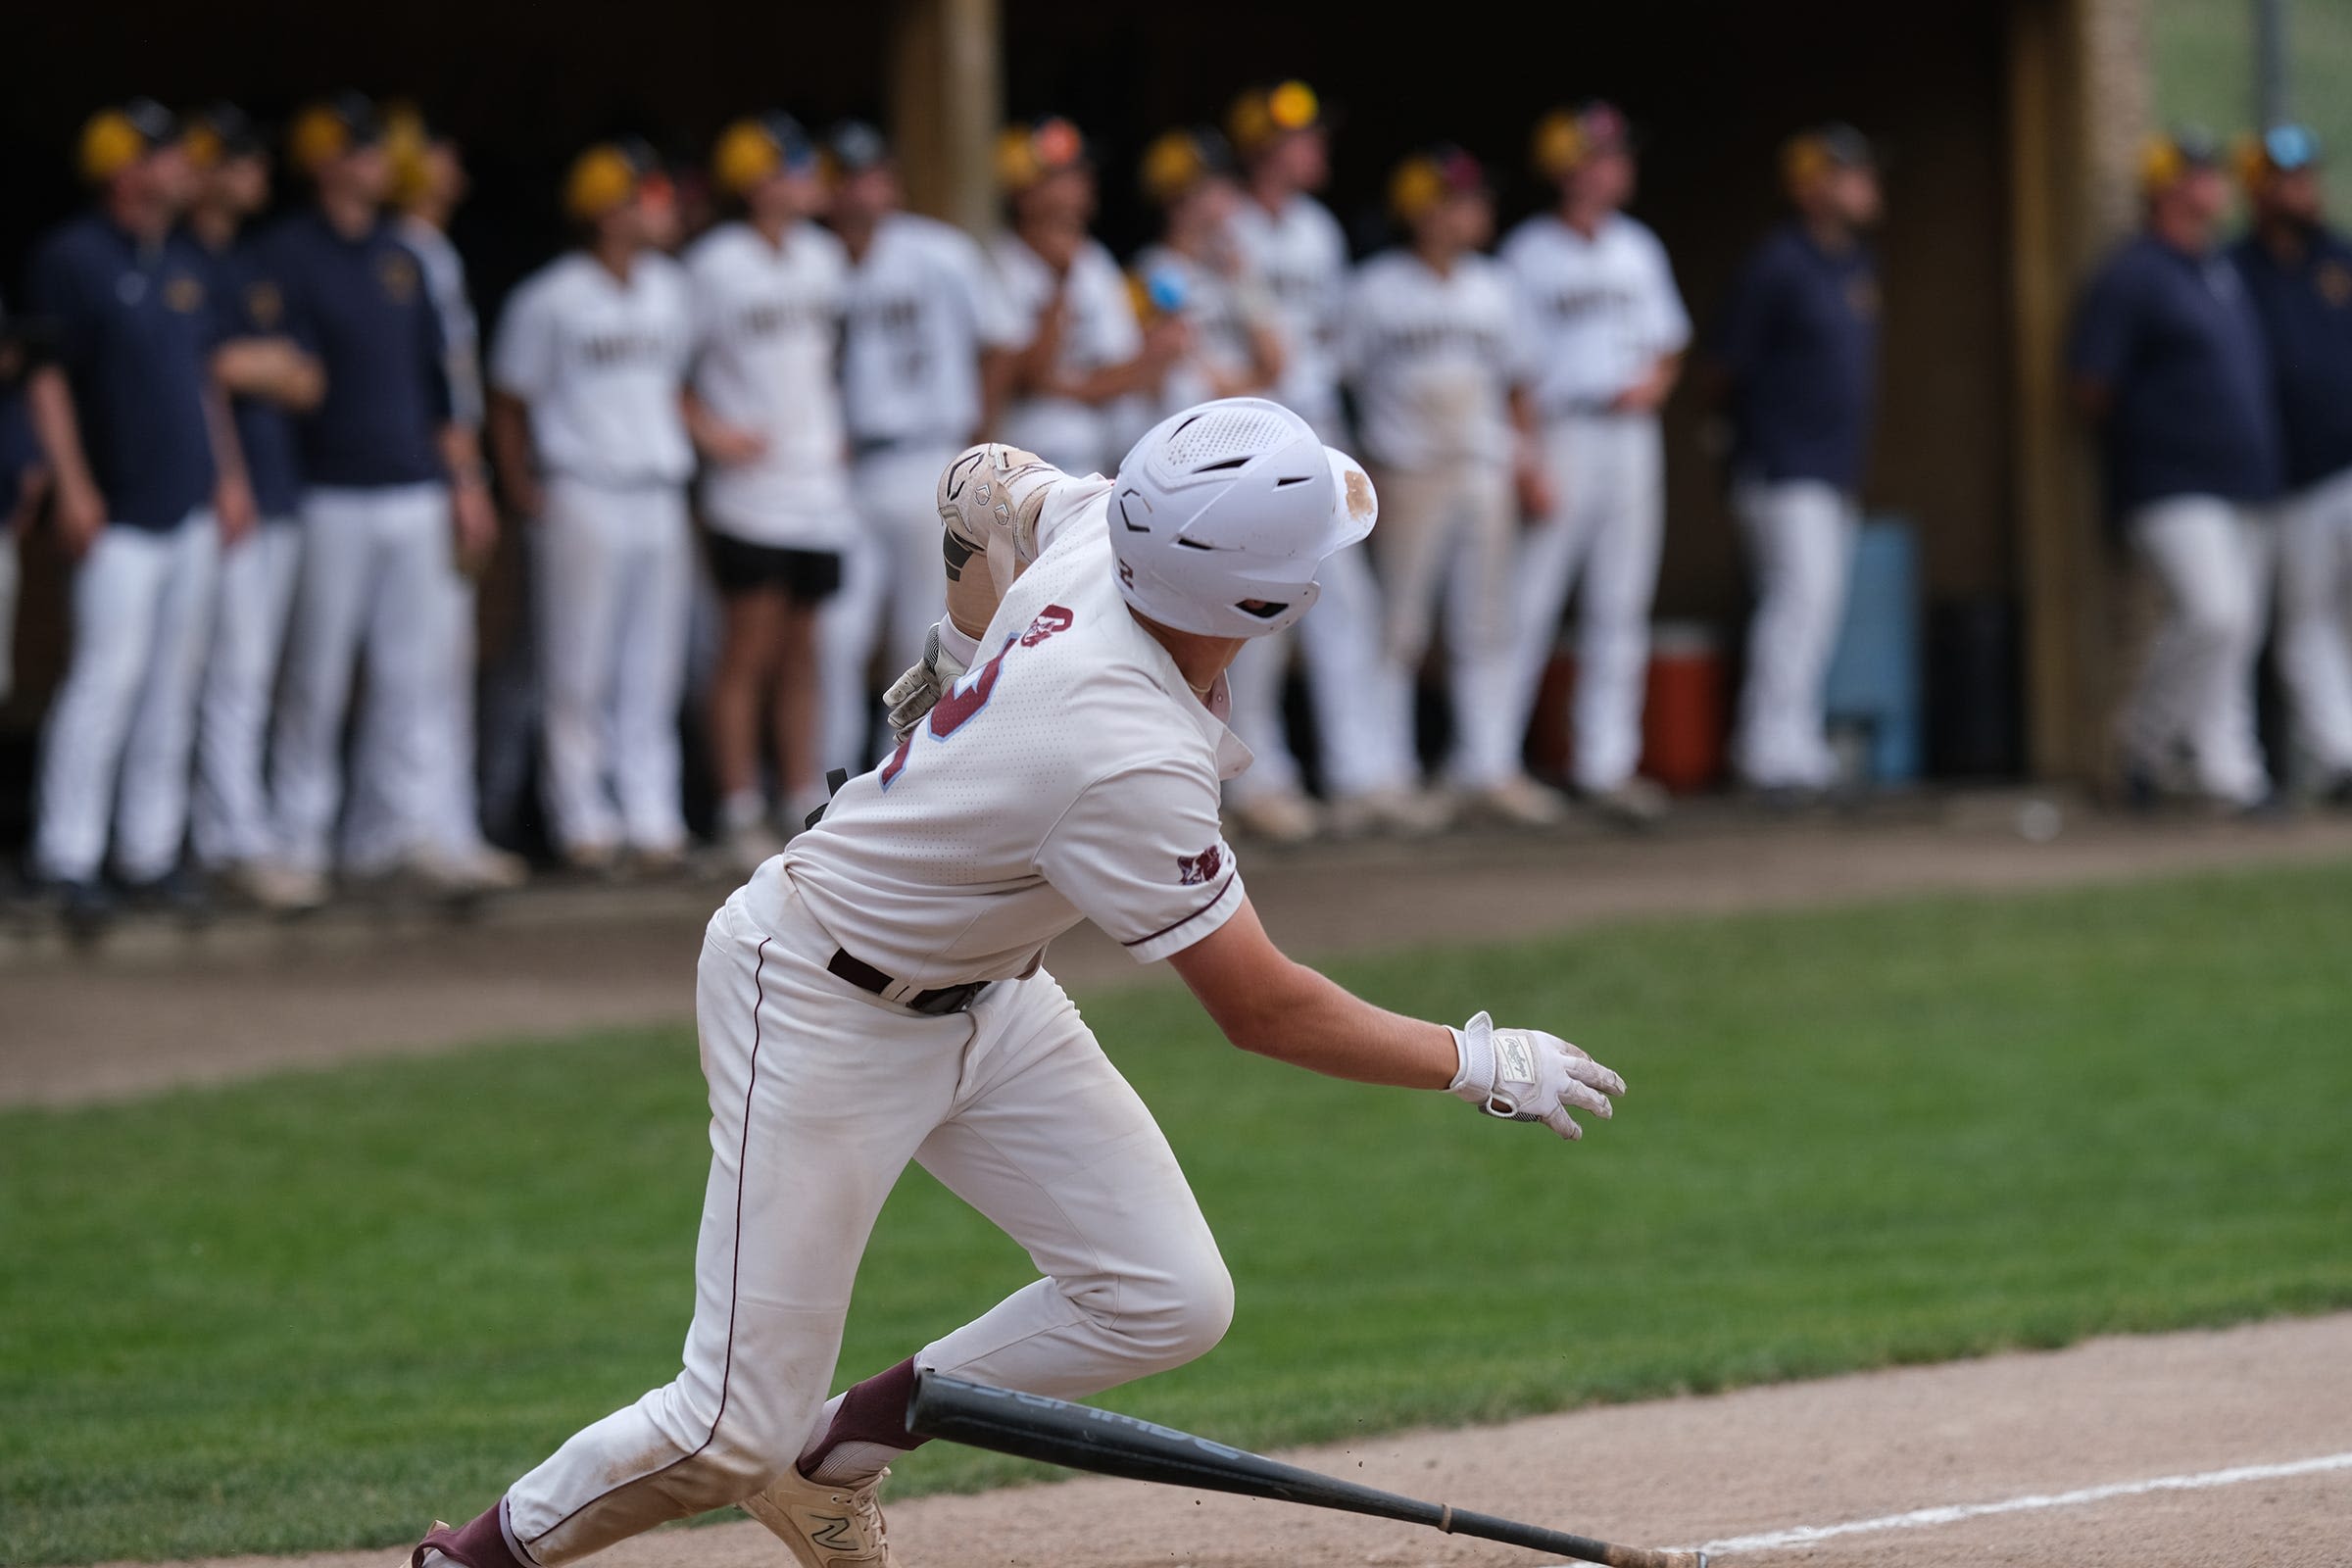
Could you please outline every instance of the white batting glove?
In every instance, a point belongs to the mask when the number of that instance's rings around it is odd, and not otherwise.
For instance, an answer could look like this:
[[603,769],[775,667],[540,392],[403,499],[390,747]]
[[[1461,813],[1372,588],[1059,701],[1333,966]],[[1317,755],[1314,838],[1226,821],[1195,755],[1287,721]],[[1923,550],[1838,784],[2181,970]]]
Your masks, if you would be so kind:
[[1613,1115],[1609,1098],[1625,1093],[1624,1080],[1569,1042],[1540,1030],[1495,1030],[1488,1013],[1482,1011],[1455,1033],[1460,1066],[1450,1091],[1494,1118],[1543,1123],[1563,1139],[1579,1140],[1583,1132],[1568,1110],[1578,1107],[1605,1119]]
[[968,641],[953,629],[936,622],[927,633],[923,657],[893,682],[884,695],[887,715],[896,739],[902,742],[922,722],[944,692],[965,673],[969,662],[969,652],[960,655],[953,645]]
[[943,471],[936,490],[937,509],[948,535],[949,576],[956,577],[971,555],[985,556],[1000,593],[1009,589],[1018,569],[1036,559],[1038,520],[1050,486],[1065,477],[1062,471],[1029,452],[1000,443],[984,443],[961,452]]

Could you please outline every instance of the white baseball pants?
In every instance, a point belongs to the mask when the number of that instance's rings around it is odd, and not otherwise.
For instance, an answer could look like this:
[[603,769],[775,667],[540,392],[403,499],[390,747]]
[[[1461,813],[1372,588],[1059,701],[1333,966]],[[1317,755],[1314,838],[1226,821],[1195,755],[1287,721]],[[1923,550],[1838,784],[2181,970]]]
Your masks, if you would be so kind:
[[1281,702],[1294,645],[1301,659],[1314,713],[1323,789],[1333,799],[1358,795],[1394,782],[1378,716],[1364,698],[1364,683],[1380,666],[1381,597],[1365,547],[1352,547],[1327,560],[1320,572],[1321,596],[1293,631],[1248,641],[1230,668],[1232,730],[1253,753],[1253,765],[1227,787],[1235,801],[1298,791],[1300,770],[1283,722]]
[[968,1013],[923,1018],[858,991],[823,968],[835,947],[784,886],[777,929],[761,929],[739,890],[710,923],[699,966],[698,1014],[711,1114],[712,1159],[698,1250],[696,1306],[680,1378],[583,1430],[508,1492],[505,1523],[520,1557],[554,1568],[659,1524],[741,1500],[785,1471],[811,1436],[830,1386],[855,1274],[882,1202],[911,1158],[1021,1244],[1046,1276],[920,1351],[920,1364],[1025,1392],[1076,1398],[1196,1358],[1221,1339],[1232,1313],[1232,1281],[1166,1140],[1056,983],[1045,974],[993,987]]
[[318,488],[307,493],[302,508],[302,556],[271,755],[271,791],[284,856],[298,869],[325,869],[343,798],[342,734],[360,654],[366,652],[368,683],[351,771],[381,799],[382,827],[367,829],[371,869],[433,842],[436,809],[435,728],[445,722],[451,640],[452,525],[447,490],[436,483],[375,488]]
[[2288,697],[2296,740],[2306,758],[2329,775],[2352,773],[2352,469],[2303,491],[2284,506],[2279,523],[2278,664]]
[[180,858],[186,827],[197,693],[211,622],[220,535],[212,512],[201,509],[168,531],[108,524],[74,572],[72,603],[74,632],[71,662],[50,712],[40,773],[33,860],[41,875],[74,882],[95,879],[105,861],[111,816],[115,867],[127,881],[146,882],[171,872]]
[[1658,420],[1650,416],[1591,414],[1554,420],[1544,431],[1546,464],[1555,494],[1554,512],[1523,536],[1518,578],[1516,703],[1522,736],[1532,718],[1564,608],[1573,588],[1578,600],[1577,672],[1572,710],[1576,783],[1592,792],[1612,790],[1631,778],[1640,760],[1649,630],[1664,524],[1663,444]]
[[819,757],[825,768],[841,766],[859,773],[874,760],[878,703],[866,677],[878,647],[892,678],[921,657],[927,629],[941,617],[946,585],[935,491],[941,472],[961,448],[924,443],[881,450],[858,461],[852,475],[861,526],[855,541],[843,551],[843,586],[820,608],[817,630],[822,710]]
[[544,714],[545,796],[556,837],[565,849],[618,847],[672,853],[684,845],[679,729],[694,552],[683,488],[673,484],[608,489],[574,479],[550,479],[534,561]]
[[15,623],[21,577],[21,570],[16,530],[0,525],[0,704],[4,704],[13,692]]
[[[420,843],[459,858],[482,849],[476,765],[477,584],[455,564],[454,557],[439,585],[436,623],[446,628],[435,669],[436,689],[427,710],[430,719],[415,738],[430,787],[421,839],[408,830],[372,773],[355,775],[343,818],[340,858],[347,869],[365,874],[388,871]],[[361,706],[359,747],[363,756],[381,753],[407,743],[391,731],[396,717],[372,700]]]
[[1508,468],[1495,465],[1460,463],[1423,470],[1386,470],[1376,476],[1382,519],[1370,538],[1385,609],[1381,657],[1366,686],[1381,760],[1378,788],[1412,788],[1421,781],[1413,725],[1417,674],[1433,636],[1441,598],[1445,607],[1453,744],[1448,771],[1453,783],[1474,789],[1503,782],[1520,772],[1523,734],[1512,702],[1517,552],[1516,501]]
[[1826,678],[1842,623],[1859,520],[1850,496],[1823,480],[1746,481],[1735,487],[1733,502],[1756,580],[1757,602],[1749,627],[1745,683],[1741,695],[1733,760],[1743,781],[1760,788],[1824,788],[1836,782],[1838,765],[1827,738],[1824,705]]
[[2134,512],[2126,523],[2131,542],[2152,568],[2167,600],[2166,615],[2150,643],[2138,681],[2124,715],[2124,750],[2159,776],[2223,801],[2251,804],[2267,795],[2269,784],[2256,731],[2254,681],[2268,612],[2275,541],[2271,525],[2257,510],[2210,496],[2183,496],[2153,503]]
[[302,534],[291,516],[270,518],[220,556],[214,623],[199,697],[195,791],[191,814],[192,843],[201,863],[219,869],[268,856],[274,848],[273,826],[265,782],[265,754],[269,720],[300,560]]

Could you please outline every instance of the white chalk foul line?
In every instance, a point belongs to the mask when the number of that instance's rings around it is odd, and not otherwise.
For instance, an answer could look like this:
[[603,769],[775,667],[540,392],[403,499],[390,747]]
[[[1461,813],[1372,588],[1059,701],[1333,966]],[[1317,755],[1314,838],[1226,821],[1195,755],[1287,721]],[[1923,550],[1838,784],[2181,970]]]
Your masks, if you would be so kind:
[[2057,1494],[2030,1494],[1992,1502],[1933,1507],[1870,1519],[1746,1535],[1707,1543],[1698,1549],[1714,1554],[1790,1547],[1852,1535],[1936,1526],[1986,1516],[2075,1506],[2160,1492],[2192,1491],[2352,1469],[2352,1451],[2294,1461],[2247,1466],[2104,1485]]

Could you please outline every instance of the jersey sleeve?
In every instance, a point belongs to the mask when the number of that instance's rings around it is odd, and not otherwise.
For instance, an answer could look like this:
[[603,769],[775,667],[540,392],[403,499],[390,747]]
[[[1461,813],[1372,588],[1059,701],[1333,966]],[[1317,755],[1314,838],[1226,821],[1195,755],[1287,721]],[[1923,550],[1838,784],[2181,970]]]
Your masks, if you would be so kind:
[[1041,558],[1062,540],[1077,537],[1086,530],[1079,525],[1091,521],[1098,532],[1103,527],[1102,499],[1113,487],[1112,481],[1097,476],[1067,476],[1054,484],[1039,514],[1037,549]]
[[2067,370],[2073,378],[2111,387],[2122,378],[2132,349],[2137,315],[2130,275],[2121,268],[2111,267],[2095,278],[2085,292],[2077,311],[2067,350]]
[[492,385],[499,391],[527,403],[544,397],[554,381],[556,350],[553,313],[549,308],[549,291],[542,282],[521,288],[507,309],[494,337],[489,367]]
[[1089,785],[1055,823],[1037,852],[1036,866],[1049,883],[1142,964],[1181,952],[1216,931],[1241,906],[1245,894],[1235,856],[1220,834],[1218,782],[1205,767],[1172,759],[1124,768]]

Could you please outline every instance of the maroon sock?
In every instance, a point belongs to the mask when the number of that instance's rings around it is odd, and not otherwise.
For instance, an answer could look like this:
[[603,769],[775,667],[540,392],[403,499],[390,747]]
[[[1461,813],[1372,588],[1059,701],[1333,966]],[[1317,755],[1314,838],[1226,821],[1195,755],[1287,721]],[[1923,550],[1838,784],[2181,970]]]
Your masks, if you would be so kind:
[[801,1455],[798,1467],[805,1477],[816,1473],[837,1446],[852,1443],[872,1444],[906,1452],[930,1441],[906,1430],[906,1419],[914,1389],[916,1367],[912,1357],[853,1387],[846,1395],[821,1438]]
[[435,1548],[466,1568],[535,1568],[518,1557],[509,1544],[501,1520],[504,1498],[469,1523],[454,1531],[444,1527],[429,1534],[418,1549],[418,1556],[425,1547]]

